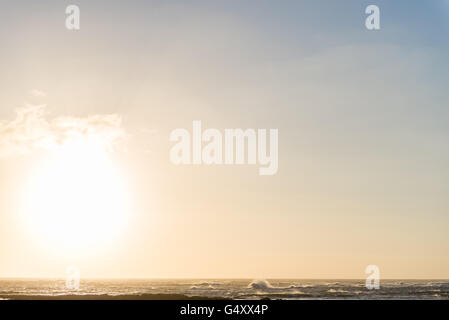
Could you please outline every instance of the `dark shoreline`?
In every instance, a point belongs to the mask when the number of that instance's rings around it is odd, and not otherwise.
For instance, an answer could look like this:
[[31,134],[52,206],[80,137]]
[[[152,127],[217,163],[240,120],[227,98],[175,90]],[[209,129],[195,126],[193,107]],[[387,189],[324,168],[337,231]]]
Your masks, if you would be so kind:
[[0,295],[0,299],[15,300],[225,300],[225,298],[217,297],[212,298],[204,296],[188,296],[180,294],[152,294],[130,295],[108,295],[104,294],[100,295],[87,294],[83,295]]

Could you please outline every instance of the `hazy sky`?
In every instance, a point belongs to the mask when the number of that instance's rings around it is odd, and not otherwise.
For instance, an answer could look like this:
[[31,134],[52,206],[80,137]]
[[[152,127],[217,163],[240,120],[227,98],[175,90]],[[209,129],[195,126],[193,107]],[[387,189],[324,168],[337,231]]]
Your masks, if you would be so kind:
[[[29,105],[45,105],[40,124],[49,124],[46,134],[60,135],[61,119],[75,119],[80,127],[100,124],[108,138],[118,130],[126,132],[126,141],[110,155],[124,176],[132,204],[121,238],[87,254],[48,247],[28,232],[21,217],[24,184],[32,170],[46,158],[45,150],[33,151],[27,155],[6,152],[0,159],[0,277],[63,276],[67,265],[78,265],[83,277],[138,277],[363,278],[366,265],[376,264],[384,278],[449,278],[449,1],[380,1],[0,1],[0,146],[16,116],[16,109]],[[205,128],[279,128],[279,172],[273,176],[259,176],[256,166],[175,166],[169,162],[169,133],[176,128],[191,128],[193,120],[201,120]],[[365,6],[377,3],[381,12],[381,31],[368,31],[365,27]],[[70,31],[65,28],[65,7],[76,3],[81,9],[81,31]]]

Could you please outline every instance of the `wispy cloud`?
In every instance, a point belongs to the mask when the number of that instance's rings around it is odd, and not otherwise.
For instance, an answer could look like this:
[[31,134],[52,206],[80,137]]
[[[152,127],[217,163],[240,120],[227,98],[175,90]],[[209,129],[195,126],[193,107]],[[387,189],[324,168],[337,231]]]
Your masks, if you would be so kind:
[[16,110],[16,116],[12,121],[0,122],[0,157],[22,154],[26,154],[38,149],[51,150],[72,143],[88,143],[97,147],[108,151],[113,150],[114,146],[126,137],[126,133],[122,125],[122,120],[120,116],[116,114],[97,114],[84,117],[65,116],[61,117],[49,118],[47,114],[45,105],[32,105]]
[[30,93],[32,96],[39,97],[45,97],[47,96],[45,92],[42,91],[37,89],[34,89],[30,91]]

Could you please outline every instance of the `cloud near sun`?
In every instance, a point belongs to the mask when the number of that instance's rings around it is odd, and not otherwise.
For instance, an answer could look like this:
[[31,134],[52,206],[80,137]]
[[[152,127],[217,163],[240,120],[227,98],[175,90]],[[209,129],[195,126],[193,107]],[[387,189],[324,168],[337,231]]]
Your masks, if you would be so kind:
[[49,118],[46,111],[46,105],[33,105],[16,110],[16,117],[11,121],[0,121],[0,157],[4,157],[30,153],[35,150],[52,150],[68,144],[89,144],[107,151],[111,151],[121,141],[126,138],[126,133],[122,125],[122,120],[120,116],[116,114],[100,114],[90,115],[86,117],[78,117],[68,116]]

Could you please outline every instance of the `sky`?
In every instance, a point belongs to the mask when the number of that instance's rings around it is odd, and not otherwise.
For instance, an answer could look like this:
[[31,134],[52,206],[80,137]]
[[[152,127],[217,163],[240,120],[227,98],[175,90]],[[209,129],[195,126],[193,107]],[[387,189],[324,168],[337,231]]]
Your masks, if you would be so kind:
[[[109,278],[365,278],[366,265],[378,265],[382,278],[449,278],[449,104],[449,1],[321,1],[0,1],[0,181],[0,277],[63,277],[68,264],[78,266],[82,276]],[[55,239],[48,243],[30,222],[26,190],[36,171],[48,172],[39,181],[61,181],[45,165],[58,142],[76,140],[86,132],[98,138],[126,190],[128,204],[124,220],[119,220],[120,236],[108,238],[106,234],[88,250],[77,250]],[[193,120],[201,120],[204,128],[277,128],[279,132],[279,170],[274,176],[260,176],[254,165],[174,166],[169,160],[170,132],[177,128],[191,129]],[[65,8],[72,3],[80,6],[81,30],[70,31],[65,28]],[[365,28],[365,8],[372,3],[380,6],[380,30],[370,31]],[[87,175],[76,175],[80,185],[94,185],[99,170],[86,164]],[[115,204],[111,189],[100,183],[94,194],[97,199]],[[59,202],[61,195],[54,187],[42,196]],[[65,198],[68,211],[76,201]],[[116,221],[105,213],[103,221]],[[46,189],[44,182],[35,189]]]

